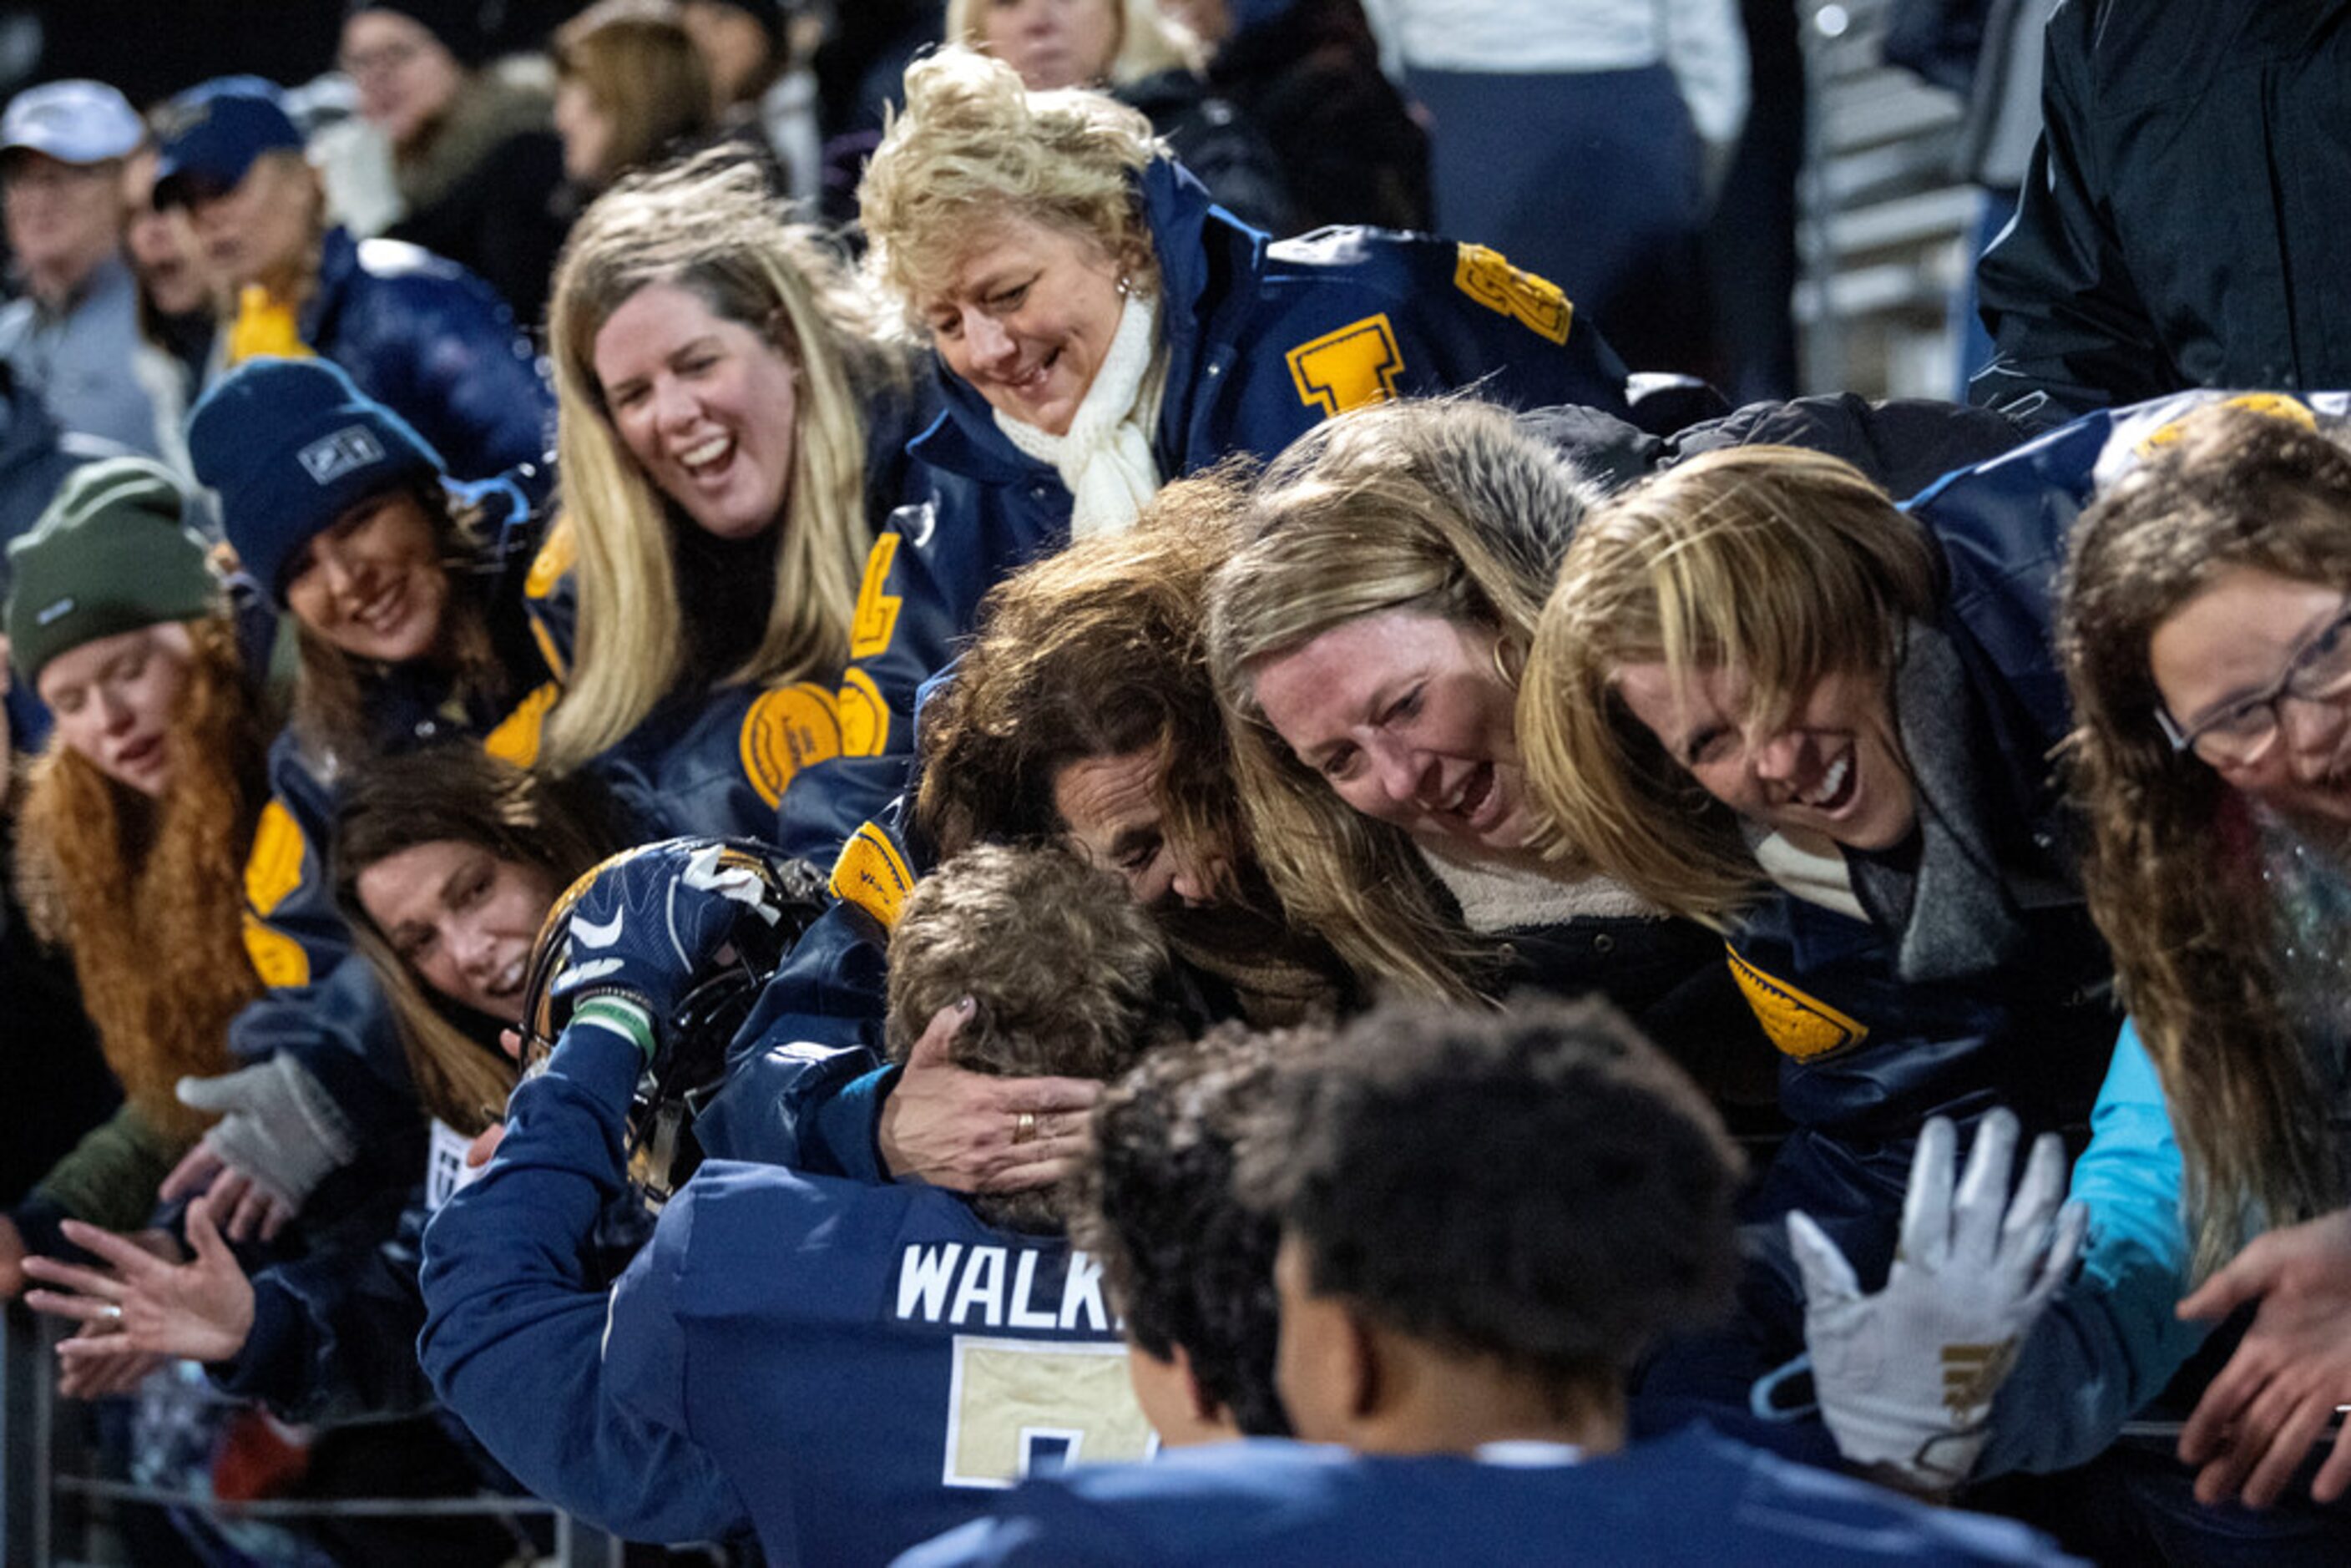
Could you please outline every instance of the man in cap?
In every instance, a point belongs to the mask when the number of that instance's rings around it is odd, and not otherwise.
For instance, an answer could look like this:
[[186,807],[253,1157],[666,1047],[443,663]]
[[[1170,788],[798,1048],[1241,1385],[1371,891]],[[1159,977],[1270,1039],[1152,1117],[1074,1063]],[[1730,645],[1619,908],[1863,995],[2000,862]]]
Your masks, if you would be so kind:
[[478,277],[443,257],[393,240],[359,240],[328,218],[323,188],[278,89],[257,78],[227,76],[181,93],[163,112],[153,197],[159,208],[185,207],[207,265],[235,306],[225,329],[225,359],[232,365],[252,357],[317,355],[335,362],[365,392],[405,419],[461,475],[482,476],[540,460],[551,444],[553,399],[538,359],[503,303]]
[[121,249],[124,226],[123,162],[144,141],[143,125],[127,100],[113,87],[89,80],[61,80],[30,88],[13,99],[0,116],[0,202],[24,296],[0,312],[0,353],[24,382],[37,388],[62,426],[150,456],[161,452],[154,403],[131,368],[139,343],[136,285]]

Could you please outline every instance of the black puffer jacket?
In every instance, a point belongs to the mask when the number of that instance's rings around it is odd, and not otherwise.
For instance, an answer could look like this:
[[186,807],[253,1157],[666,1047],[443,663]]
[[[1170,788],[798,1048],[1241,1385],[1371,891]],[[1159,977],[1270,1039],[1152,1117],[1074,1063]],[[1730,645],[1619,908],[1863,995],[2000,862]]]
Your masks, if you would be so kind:
[[2065,0],[2050,19],[2043,89],[2043,135],[2029,166],[2015,221],[1979,264],[1980,305],[1998,353],[1972,382],[1973,401],[2006,410],[2042,430],[2093,411],[2200,386],[2312,391],[2351,384],[2351,225],[2343,221],[2344,193],[2351,190],[2351,0],[2213,0],[2195,5]]

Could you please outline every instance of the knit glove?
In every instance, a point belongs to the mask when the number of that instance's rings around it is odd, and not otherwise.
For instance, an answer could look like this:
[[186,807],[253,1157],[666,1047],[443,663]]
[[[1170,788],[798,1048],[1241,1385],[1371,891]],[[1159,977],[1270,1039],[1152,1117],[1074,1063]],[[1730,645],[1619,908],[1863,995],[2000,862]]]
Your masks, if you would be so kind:
[[1985,1443],[1990,1404],[2013,1365],[2017,1347],[2070,1270],[2085,1232],[2088,1212],[2080,1203],[2063,1203],[2067,1161],[2054,1134],[2038,1138],[2011,1202],[2009,1186],[2020,1129],[2014,1115],[1997,1109],[1981,1121],[1965,1172],[1953,1191],[1956,1133],[1949,1119],[1932,1118],[1919,1138],[1906,1197],[1897,1256],[1882,1291],[1864,1297],[1848,1260],[1805,1213],[1791,1212],[1788,1230],[1806,1293],[1806,1334],[1820,1410],[1844,1457],[1857,1464],[1890,1466],[1914,1483],[1944,1490],[1967,1479]]
[[225,1165],[243,1173],[280,1199],[287,1210],[298,1210],[322,1179],[354,1158],[358,1145],[340,1107],[312,1076],[289,1056],[282,1052],[222,1077],[180,1079],[174,1092],[182,1103],[196,1109],[222,1113],[222,1120],[204,1133],[202,1144]]
[[257,357],[295,358],[314,357],[314,350],[300,340],[295,308],[276,298],[265,286],[249,284],[240,290],[238,314],[228,329],[225,350],[225,362],[231,367]]

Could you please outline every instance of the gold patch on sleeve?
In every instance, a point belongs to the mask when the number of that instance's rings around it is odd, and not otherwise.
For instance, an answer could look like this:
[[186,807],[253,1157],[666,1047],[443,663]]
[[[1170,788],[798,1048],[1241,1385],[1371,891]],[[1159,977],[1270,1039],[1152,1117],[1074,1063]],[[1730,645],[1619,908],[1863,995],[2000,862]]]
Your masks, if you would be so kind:
[[248,912],[243,915],[242,934],[248,958],[256,974],[266,987],[280,988],[307,985],[310,979],[308,957],[298,940],[272,928]]
[[1798,1061],[1810,1061],[1859,1043],[1869,1032],[1863,1025],[1834,1009],[1754,967],[1734,952],[1728,952],[1728,960],[1742,993],[1767,1036],[1782,1053]]
[[563,577],[572,570],[578,559],[578,534],[568,511],[560,515],[552,522],[530,567],[525,583],[526,597],[543,600],[551,594]]
[[890,712],[872,677],[864,670],[852,668],[847,673],[836,696],[837,720],[840,733],[841,755],[851,758],[880,757],[887,750]]
[[1320,406],[1326,415],[1336,415],[1353,409],[1386,401],[1395,396],[1395,381],[1405,363],[1388,316],[1379,314],[1341,328],[1291,350],[1286,357],[1299,396],[1309,406]]
[[1454,283],[1468,297],[1489,308],[1511,318],[1552,342],[1563,344],[1570,334],[1574,308],[1560,287],[1544,277],[1512,266],[1500,252],[1479,244],[1459,244]]
[[272,800],[264,809],[257,822],[245,873],[246,899],[255,915],[266,916],[301,883],[306,847],[300,829],[281,801]]
[[877,823],[868,821],[847,841],[836,862],[830,881],[830,890],[835,896],[861,907],[886,930],[893,929],[914,880],[901,852],[890,834]]
[[834,696],[812,683],[799,683],[768,691],[752,704],[739,733],[739,749],[744,772],[765,803],[777,808],[793,779],[803,768],[841,754],[841,734]]
[[539,751],[546,717],[560,695],[562,687],[551,680],[531,690],[484,739],[484,749],[491,756],[525,768],[534,766]]

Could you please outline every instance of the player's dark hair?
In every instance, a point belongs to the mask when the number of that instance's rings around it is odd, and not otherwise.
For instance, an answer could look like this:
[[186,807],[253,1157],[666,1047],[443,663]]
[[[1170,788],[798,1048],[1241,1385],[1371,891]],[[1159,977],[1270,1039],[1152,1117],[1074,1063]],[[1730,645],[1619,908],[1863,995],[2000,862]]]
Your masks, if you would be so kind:
[[[1131,1067],[1150,1046],[1175,1037],[1176,1013],[1168,951],[1160,930],[1115,877],[1091,867],[1068,849],[1051,843],[1018,847],[982,845],[968,849],[916,884],[891,937],[885,1035],[891,1059],[904,1061],[930,1017],[968,995],[977,1006],[949,1049],[950,1061],[971,1071],[1017,1076],[1044,1074],[1109,1080]],[[1058,1229],[1064,1211],[1058,1192],[982,1195],[974,1204],[992,1222],[1021,1229]]]
[[1287,1437],[1290,1429],[1272,1380],[1280,1315],[1270,1272],[1280,1233],[1276,1220],[1242,1205],[1234,1190],[1235,1145],[1249,1118],[1262,1108],[1279,1061],[1327,1041],[1327,1028],[1262,1031],[1224,1025],[1195,1045],[1173,1044],[1155,1051],[1111,1088],[1093,1112],[1093,1155],[1081,1171],[1071,1218],[1072,1240],[1098,1260],[1130,1337],[1148,1354],[1167,1361],[1180,1344],[1202,1392],[1226,1407],[1243,1434]]
[[1243,1199],[1272,1215],[1304,1249],[1310,1287],[1346,1298],[1368,1318],[1458,1354],[1491,1355],[1525,1366],[1563,1392],[1600,1384],[1614,1391],[1633,1362],[1663,1333],[1718,1319],[1729,1307],[1737,1262],[1732,1210],[1743,1161],[1698,1089],[1612,1008],[1594,998],[1570,1004],[1520,998],[1511,1011],[1498,1015],[1414,1004],[1383,1004],[1280,1075],[1244,1141],[1238,1177]]

